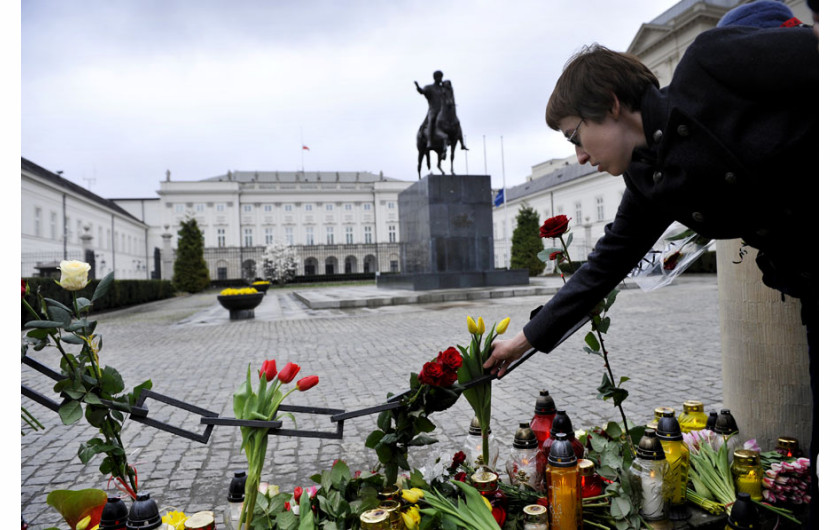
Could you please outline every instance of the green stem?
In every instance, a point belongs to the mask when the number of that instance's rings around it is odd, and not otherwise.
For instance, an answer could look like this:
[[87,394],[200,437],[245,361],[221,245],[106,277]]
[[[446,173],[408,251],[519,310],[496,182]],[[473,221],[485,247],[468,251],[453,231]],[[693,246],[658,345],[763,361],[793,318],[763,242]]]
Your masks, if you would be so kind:
[[[609,363],[607,351],[605,347],[603,338],[599,330],[595,329],[603,353],[602,357],[604,360],[605,364],[612,386],[615,387],[615,380]],[[631,450],[631,454],[635,454],[632,442],[629,437],[629,430],[626,415],[621,404],[617,404],[619,409],[627,436],[627,443]],[[560,240],[564,250],[565,258],[571,264],[571,260],[565,240],[561,235]],[[564,284],[566,283],[565,276],[564,274],[562,277]]]

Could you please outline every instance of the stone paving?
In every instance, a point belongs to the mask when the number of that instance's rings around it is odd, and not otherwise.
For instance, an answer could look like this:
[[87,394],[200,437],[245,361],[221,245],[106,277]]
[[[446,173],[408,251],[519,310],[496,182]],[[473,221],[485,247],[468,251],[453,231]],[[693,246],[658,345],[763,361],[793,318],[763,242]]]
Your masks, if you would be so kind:
[[[232,394],[243,379],[249,362],[255,371],[266,357],[295,362],[302,366],[301,375],[319,374],[320,384],[307,392],[291,394],[288,404],[356,410],[385,402],[386,394],[407,389],[409,374],[449,345],[467,344],[466,315],[481,316],[489,324],[511,316],[510,335],[522,328],[531,310],[549,298],[544,294],[470,300],[451,296],[447,301],[373,307],[310,309],[290,288],[270,290],[251,321],[230,321],[212,293],[186,296],[99,315],[97,331],[103,335],[102,363],[118,367],[129,387],[151,378],[154,390],[232,418]],[[614,374],[632,378],[622,386],[631,392],[624,407],[633,423],[647,423],[657,405],[680,408],[683,401],[694,398],[705,403],[708,411],[722,408],[722,395],[717,286],[715,276],[683,276],[671,286],[649,293],[625,288],[611,311],[613,324],[606,338]],[[140,489],[151,493],[161,509],[172,507],[189,513],[212,508],[221,522],[227,487],[234,471],[247,468],[236,427],[216,427],[206,445],[127,420],[123,440],[140,477]],[[508,376],[494,383],[492,429],[505,454],[520,421],[529,421],[539,389],[548,389],[559,407],[566,409],[577,429],[621,419],[616,408],[596,396],[604,368],[599,358],[583,353],[583,329],[549,355],[538,353]],[[96,433],[86,422],[64,427],[56,414],[23,397],[22,402],[47,428],[21,437],[21,503],[23,515],[35,529],[64,525],[57,513],[45,504],[46,494],[55,489],[108,488],[98,469],[99,459],[82,466],[76,455],[78,446]],[[364,439],[375,427],[375,414],[345,421],[343,440],[273,437],[262,477],[289,492],[297,485],[310,486],[309,476],[329,467],[335,458],[343,458],[352,469],[371,469],[376,463],[375,452],[364,447]],[[411,458],[419,466],[424,457],[460,449],[473,415],[465,399],[432,417],[438,427],[434,434],[441,441]],[[150,416],[200,433],[198,418],[167,405],[150,402]],[[375,286],[298,290],[309,298],[377,298]],[[22,381],[48,396],[54,396],[49,379],[22,365]],[[298,415],[298,428],[334,431],[336,426],[325,417]],[[58,365],[55,352],[33,352],[33,357],[51,366]],[[556,289],[557,284],[538,278],[535,285]]]

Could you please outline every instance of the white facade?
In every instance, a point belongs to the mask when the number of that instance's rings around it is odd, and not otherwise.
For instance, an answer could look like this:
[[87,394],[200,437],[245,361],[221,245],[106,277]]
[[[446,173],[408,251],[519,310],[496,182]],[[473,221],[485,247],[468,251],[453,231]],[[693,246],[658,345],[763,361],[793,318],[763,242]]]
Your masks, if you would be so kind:
[[104,199],[22,157],[21,162],[21,277],[38,276],[40,267],[47,273],[65,259],[85,260],[84,249],[93,250],[95,262],[95,277],[100,278],[112,270],[116,279],[146,279],[150,277],[150,257],[148,253],[148,226],[112,201]]
[[[613,220],[625,186],[622,178],[599,172],[590,166],[579,166],[575,155],[563,160],[553,159],[532,167],[532,174],[526,178],[526,183],[506,189],[508,204],[493,208],[495,266],[508,268],[510,263],[510,240],[516,225],[516,215],[520,206],[526,204],[538,211],[541,225],[548,217],[564,214],[572,218],[570,228],[573,235],[573,243],[570,252],[573,260],[584,260],[604,231],[604,227]],[[661,86],[666,86],[671,82],[676,66],[687,48],[701,32],[714,28],[726,11],[746,2],[745,0],[681,0],[649,23],[642,24],[627,51],[636,56],[658,77]],[[805,0],[792,0],[785,3],[803,23],[812,23],[812,16]]]
[[[171,249],[177,248],[179,222],[190,217],[195,218],[204,236],[205,254],[212,279],[229,279],[262,275],[255,268],[266,245],[276,242],[292,245],[299,257],[299,274],[336,274],[366,272],[386,272],[399,270],[399,227],[398,194],[413,183],[364,172],[236,172],[222,176],[195,181],[175,181],[169,178],[161,183],[157,201],[123,199],[116,201],[137,216],[145,208],[155,239],[160,237],[166,263],[167,235],[171,240]],[[164,263],[164,278],[171,274],[171,269]]]

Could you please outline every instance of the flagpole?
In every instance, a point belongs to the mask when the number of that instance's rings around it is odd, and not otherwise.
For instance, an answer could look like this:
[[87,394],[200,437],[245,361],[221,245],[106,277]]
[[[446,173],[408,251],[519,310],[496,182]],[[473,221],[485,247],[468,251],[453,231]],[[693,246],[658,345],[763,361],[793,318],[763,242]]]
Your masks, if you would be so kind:
[[508,258],[506,261],[506,269],[510,269],[510,250],[508,240],[508,232],[509,234],[508,225],[508,213],[505,174],[504,154],[503,141],[503,136],[500,136],[502,169],[503,187],[503,197],[505,217],[505,246],[507,249]]

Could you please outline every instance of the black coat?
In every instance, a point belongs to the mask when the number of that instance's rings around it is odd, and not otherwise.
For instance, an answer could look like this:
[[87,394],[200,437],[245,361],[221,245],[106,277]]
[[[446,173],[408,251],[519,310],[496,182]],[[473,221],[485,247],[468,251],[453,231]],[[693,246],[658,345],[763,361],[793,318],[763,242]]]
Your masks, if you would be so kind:
[[816,297],[818,278],[818,58],[816,37],[809,28],[757,29],[731,26],[703,32],[687,50],[675,72],[671,85],[660,90],[652,85],[642,99],[641,114],[649,148],[635,149],[630,167],[624,176],[627,187],[613,222],[609,224],[588,260],[523,329],[527,340],[540,351],[550,351],[562,335],[612,290],[634,267],[675,219],[706,237],[720,239],[739,238],[760,251],[756,259],[768,285],[794,297]]

